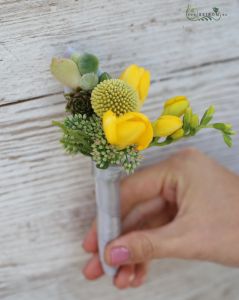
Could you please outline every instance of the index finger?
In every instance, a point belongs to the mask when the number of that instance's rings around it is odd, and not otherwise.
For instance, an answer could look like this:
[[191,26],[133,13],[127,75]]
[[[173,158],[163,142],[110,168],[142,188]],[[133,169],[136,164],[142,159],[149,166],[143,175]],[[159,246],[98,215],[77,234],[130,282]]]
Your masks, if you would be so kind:
[[141,203],[149,200],[155,198],[160,195],[162,187],[164,186],[165,178],[167,179],[168,169],[167,161],[163,161],[153,166],[150,166],[138,171],[133,174],[129,176],[124,178],[121,182],[120,188],[121,210],[121,214],[123,218],[137,205]]
[[[137,171],[133,174],[129,176],[124,178],[120,183],[120,190],[121,212],[121,216],[123,220],[127,215],[135,206],[148,200],[156,198],[160,193],[161,189],[164,184],[164,180],[167,176],[167,165],[166,161],[162,161],[156,165],[147,167],[141,170]],[[96,219],[92,225],[84,240],[83,245],[84,249],[89,252],[98,252],[97,239],[97,230]]]

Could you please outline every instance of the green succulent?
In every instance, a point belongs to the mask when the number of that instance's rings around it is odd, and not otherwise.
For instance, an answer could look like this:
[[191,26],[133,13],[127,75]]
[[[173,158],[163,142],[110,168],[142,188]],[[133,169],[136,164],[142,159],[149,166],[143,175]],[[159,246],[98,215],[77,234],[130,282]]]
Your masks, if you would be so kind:
[[93,90],[94,88],[98,83],[98,76],[94,73],[87,73],[82,76],[80,80],[79,85],[83,90]]
[[70,59],[62,58],[53,58],[51,64],[50,69],[53,76],[64,85],[73,89],[75,89],[80,86],[79,85],[81,78],[81,76],[77,67],[76,63]]
[[95,55],[87,53],[83,53],[85,54],[80,55],[78,59],[77,60],[77,64],[80,74],[83,75],[89,73],[97,73],[99,65],[99,61],[97,57]]
[[78,114],[84,114],[88,116],[90,116],[94,113],[93,109],[91,105],[91,93],[90,91],[86,91],[81,89],[77,89],[75,92],[64,94],[64,96],[67,101],[66,107],[66,111],[67,111],[73,114],[73,115]]
[[102,81],[111,79],[110,73],[109,75],[107,72],[103,72],[99,77],[99,82],[104,82]]

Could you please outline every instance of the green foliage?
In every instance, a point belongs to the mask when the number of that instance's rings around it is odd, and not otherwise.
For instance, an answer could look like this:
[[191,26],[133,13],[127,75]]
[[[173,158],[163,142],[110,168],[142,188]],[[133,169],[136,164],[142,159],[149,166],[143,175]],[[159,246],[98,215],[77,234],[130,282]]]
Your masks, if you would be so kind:
[[59,126],[63,132],[63,136],[61,140],[60,140],[63,145],[67,153],[74,154],[81,153],[85,155],[91,156],[92,146],[92,142],[97,134],[98,132],[98,128],[99,122],[98,118],[93,115],[90,118],[85,115],[77,114],[78,115],[70,116],[66,117],[63,123],[57,122],[53,122],[53,125]]
[[94,73],[87,73],[83,75],[80,80],[79,85],[81,88],[82,89],[87,91],[89,90],[93,90],[94,88],[98,83],[98,76]]
[[214,106],[210,106],[205,112],[200,122],[200,125],[205,126],[211,121],[215,112],[215,110]]
[[74,115],[77,114],[82,114],[82,115],[86,114],[87,116],[91,116],[93,113],[94,112],[92,107],[91,104],[91,92],[89,91],[85,91],[81,89],[77,89],[76,91],[68,94],[65,94],[64,96],[67,101],[66,107],[66,111],[67,111]]
[[224,141],[227,145],[230,149],[232,146],[232,140],[231,136],[227,134],[223,134]]
[[51,64],[50,69],[53,76],[60,82],[65,86],[75,89],[80,86],[79,85],[79,84],[81,76],[79,72],[78,68],[75,62],[70,59],[64,58],[53,58]]
[[80,57],[80,54],[76,52],[72,53],[72,54],[70,58],[72,60],[77,64]]
[[95,161],[98,168],[105,169],[109,166],[113,165],[120,166],[128,173],[132,173],[139,163],[141,159],[140,153],[136,150],[134,146],[130,146],[126,148],[121,150],[108,143],[105,137],[102,127],[101,119],[96,116],[95,114],[88,118],[86,115],[76,114],[78,115],[70,116],[66,117],[63,123],[57,122],[53,122],[53,124],[61,128],[63,132],[63,138],[62,136],[61,141],[67,153],[74,154],[81,153],[88,156],[92,157],[93,161]]
[[168,137],[163,141],[159,142],[159,138],[157,137],[153,138],[152,143],[151,141],[150,147],[155,146],[159,146],[161,147],[166,146],[176,141],[177,140],[173,140],[170,136]]
[[189,108],[187,108],[185,113],[183,117],[183,129],[185,134],[187,134],[190,130],[190,123],[192,115],[192,110],[190,106]]
[[99,78],[99,82],[103,82],[102,81],[111,79],[111,77],[107,72],[103,72],[100,76]]
[[92,145],[92,159],[95,161],[98,168],[105,169],[113,165],[122,166],[126,173],[132,173],[134,170],[139,164],[142,158],[138,151],[136,150],[134,146],[128,146],[127,148],[120,150],[109,144],[107,142],[104,136],[100,136]]
[[215,123],[211,125],[213,126],[212,127],[218,130],[222,133],[224,141],[227,145],[228,147],[232,147],[232,137],[230,137],[236,133],[236,132],[232,130],[232,126],[231,124],[221,123]]
[[83,75],[87,73],[97,73],[99,65],[99,61],[97,57],[95,55],[87,53],[81,54],[77,61],[77,64],[80,74]]
[[197,114],[193,114],[190,121],[190,128],[195,129],[199,126],[199,118]]

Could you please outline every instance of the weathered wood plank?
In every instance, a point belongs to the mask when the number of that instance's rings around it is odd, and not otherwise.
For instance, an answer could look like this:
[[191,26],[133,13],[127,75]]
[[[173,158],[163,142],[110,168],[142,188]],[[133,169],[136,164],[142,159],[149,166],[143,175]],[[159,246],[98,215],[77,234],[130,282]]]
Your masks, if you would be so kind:
[[[217,6],[229,15],[217,23],[189,22],[185,17],[187,2],[182,0],[120,1],[73,0],[65,1],[46,0],[28,1],[0,0],[0,91],[0,145],[0,298],[10,300],[42,300],[111,299],[116,300],[128,297],[132,299],[185,300],[209,299],[214,300],[237,300],[239,292],[238,281],[238,270],[202,263],[167,260],[155,263],[146,286],[138,290],[118,292],[113,288],[109,279],[105,278],[95,283],[86,283],[80,271],[88,256],[81,250],[81,240],[95,214],[94,191],[89,159],[80,156],[72,158],[64,154],[58,143],[59,130],[51,126],[51,119],[61,119],[64,114],[64,100],[61,94],[61,87],[49,74],[49,61],[53,55],[61,55],[68,44],[79,50],[85,49],[100,55],[102,67],[117,75],[125,66],[133,61],[151,69],[153,80],[149,100],[144,109],[151,118],[156,117],[159,104],[169,97],[178,94],[186,94],[191,100],[195,110],[201,112],[205,106],[215,103],[218,111],[216,120],[231,121],[235,129],[239,129],[238,108],[239,81],[238,52],[239,41],[238,30],[238,12],[239,2],[235,0],[217,1]],[[146,152],[145,164],[164,158],[174,151],[186,145],[194,145],[235,171],[239,172],[239,143],[237,134],[234,148],[230,150],[225,147],[220,137],[210,131],[177,146]],[[208,0],[199,0],[197,6],[209,8]]]
[[[77,49],[82,50],[92,51],[99,55],[102,63],[102,68],[117,74],[128,64],[134,62],[144,65],[150,69],[154,80],[160,78],[168,78],[176,69],[189,68],[219,61],[232,60],[238,63],[238,49],[239,45],[238,30],[238,1],[232,0],[227,1],[219,0],[216,4],[229,15],[219,22],[191,22],[185,18],[186,7],[188,3],[182,0],[161,1],[153,0],[149,2],[136,0],[128,1],[98,1],[94,0],[82,1],[49,1],[43,0],[33,1],[11,1],[1,0],[0,19],[1,23],[0,40],[0,88],[1,92],[0,105],[15,101],[57,93],[61,90],[60,86],[52,77],[49,71],[49,63],[52,55],[62,55],[67,44]],[[198,3],[199,7],[208,8],[208,1],[202,0]]]
[[[174,260],[167,260],[154,264],[152,272],[146,286],[137,290],[133,289],[125,291],[117,291],[111,284],[110,280],[106,278],[100,280],[94,283],[88,283],[87,288],[82,275],[76,276],[79,271],[79,263],[75,262],[75,265],[60,270],[61,272],[56,273],[54,278],[50,280],[47,276],[40,278],[32,278],[31,283],[33,288],[29,291],[26,284],[19,283],[16,290],[17,294],[11,296],[1,297],[5,300],[13,300],[17,299],[26,300],[40,300],[44,299],[49,300],[59,300],[92,299],[101,299],[120,300],[125,298],[144,300],[146,297],[150,299],[165,300],[165,299],[172,300],[195,300],[208,299],[216,300],[221,299],[236,300],[239,292],[238,285],[238,270],[226,268],[204,263],[187,262]],[[41,284],[38,283],[41,278]]]
[[[124,296],[140,299],[147,297],[154,299],[221,299],[225,298],[235,300],[238,292],[238,271],[208,264],[201,264],[172,261],[163,261],[155,265],[148,284],[142,289],[120,293],[115,291],[108,279],[92,284],[86,284],[79,271],[87,257],[81,249],[81,240],[95,214],[93,184],[89,159],[81,156],[72,158],[64,154],[58,143],[59,133],[58,129],[51,126],[51,119],[61,119],[64,114],[64,100],[62,94],[2,107],[0,111],[0,183],[0,218],[1,222],[0,241],[0,299],[16,300],[41,299],[84,299],[89,297],[93,299],[120,299]],[[202,112],[204,107],[214,102],[218,110],[217,120],[232,122],[235,128],[239,130],[238,117],[239,103],[235,97],[238,93],[239,69],[234,67],[234,61],[226,64],[207,65],[201,68],[175,73],[166,81],[152,83],[150,98],[144,109],[152,118],[158,116],[156,111],[165,98],[177,94],[188,94],[196,111]],[[166,157],[176,149],[186,145],[195,145],[229,167],[239,172],[238,141],[232,150],[225,148],[220,136],[210,133],[201,134],[189,142],[180,144],[179,146],[156,150],[145,156],[160,159]],[[145,163],[150,163],[149,158]]]

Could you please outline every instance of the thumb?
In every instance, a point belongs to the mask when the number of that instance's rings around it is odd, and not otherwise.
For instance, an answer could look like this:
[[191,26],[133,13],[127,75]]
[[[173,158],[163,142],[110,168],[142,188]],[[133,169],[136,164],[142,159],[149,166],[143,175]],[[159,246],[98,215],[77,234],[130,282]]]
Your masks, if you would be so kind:
[[186,244],[183,235],[183,230],[177,222],[174,224],[172,223],[160,228],[148,230],[137,231],[133,231],[127,234],[123,235],[117,239],[111,242],[106,246],[105,255],[105,259],[108,264],[114,266],[126,264],[131,264],[138,263],[146,261],[157,258],[164,258],[168,257],[181,258],[186,258],[188,255],[187,251],[189,243],[188,240]]

